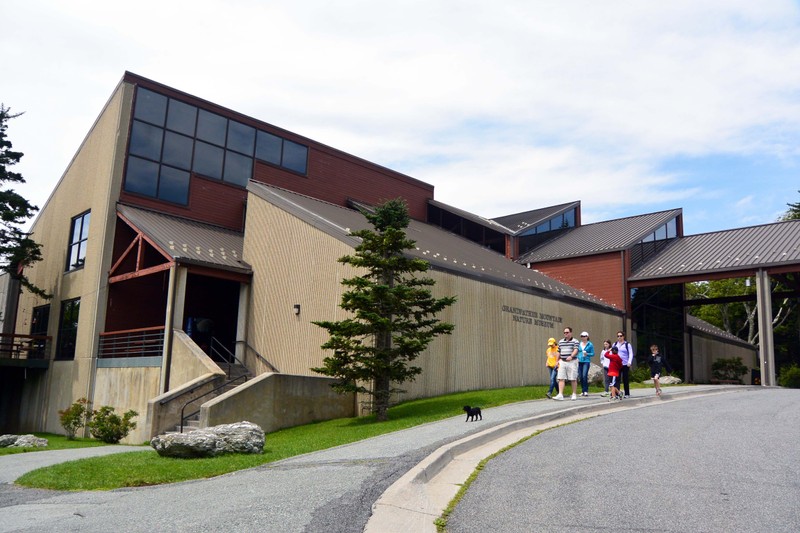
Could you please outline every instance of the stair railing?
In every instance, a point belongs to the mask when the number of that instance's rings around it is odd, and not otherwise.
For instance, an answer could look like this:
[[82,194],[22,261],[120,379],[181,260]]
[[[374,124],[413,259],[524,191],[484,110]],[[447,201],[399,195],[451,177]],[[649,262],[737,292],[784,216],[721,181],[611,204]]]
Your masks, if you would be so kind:
[[200,412],[200,409],[186,415],[184,414],[187,406],[199,399],[212,394],[236,382],[241,380],[243,383],[247,381],[247,375],[243,375],[227,381],[223,384],[185,403],[181,408],[180,433],[183,433],[185,422],[188,418],[192,417]]
[[236,341],[236,344],[244,344],[246,350],[250,350],[257,358],[259,360],[271,370],[269,371],[276,373],[280,373],[280,371],[248,343],[244,340]]
[[246,369],[246,367],[227,347],[214,337],[211,337],[209,349],[212,359],[215,357],[224,361],[227,366],[227,370],[226,374],[229,380],[231,378],[231,367],[237,363]]

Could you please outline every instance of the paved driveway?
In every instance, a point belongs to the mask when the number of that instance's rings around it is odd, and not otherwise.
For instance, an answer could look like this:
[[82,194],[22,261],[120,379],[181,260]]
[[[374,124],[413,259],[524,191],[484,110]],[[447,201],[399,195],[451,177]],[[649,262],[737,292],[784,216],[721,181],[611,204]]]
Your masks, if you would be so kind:
[[520,532],[644,531],[651,532],[797,532],[800,526],[800,390],[751,390],[731,393],[696,397],[685,401],[668,402],[622,411],[547,431],[491,460],[473,483],[447,524],[449,533]]

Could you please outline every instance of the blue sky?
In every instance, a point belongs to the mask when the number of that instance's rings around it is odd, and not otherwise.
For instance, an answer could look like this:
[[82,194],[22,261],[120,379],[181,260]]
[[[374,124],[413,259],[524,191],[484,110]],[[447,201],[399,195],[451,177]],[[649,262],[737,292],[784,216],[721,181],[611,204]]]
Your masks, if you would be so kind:
[[6,22],[0,40],[5,65],[0,80],[0,102],[26,114],[11,122],[9,133],[15,148],[26,154],[18,168],[29,182],[19,190],[39,206],[43,204],[126,69],[136,73],[434,184],[438,200],[489,218],[580,199],[585,223],[682,206],[686,234],[773,222],[800,195],[800,3],[786,0],[562,1],[397,0],[390,3],[371,0],[279,2],[256,0],[140,1],[134,4],[85,0],[3,0],[0,14]]

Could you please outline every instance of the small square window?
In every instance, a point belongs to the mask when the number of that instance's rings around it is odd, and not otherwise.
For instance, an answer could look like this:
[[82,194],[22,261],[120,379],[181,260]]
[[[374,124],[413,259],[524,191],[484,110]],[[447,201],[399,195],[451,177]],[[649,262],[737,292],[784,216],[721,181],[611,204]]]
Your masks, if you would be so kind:
[[164,126],[167,103],[167,97],[142,88],[138,88],[136,98],[134,117],[159,126]]
[[136,157],[129,156],[125,181],[125,190],[129,192],[141,194],[152,197],[157,195],[159,164]]
[[307,156],[308,149],[304,146],[284,139],[284,144],[282,160],[282,165],[286,168],[302,174],[306,174]]
[[193,163],[193,172],[215,179],[222,179],[224,151],[223,149],[200,141],[196,141]]
[[163,151],[162,162],[185,170],[190,170],[192,162],[193,141],[190,137],[167,131],[164,138],[164,147]]
[[150,159],[156,161],[160,160],[161,154],[163,129],[138,121],[134,121],[132,126],[129,153]]
[[255,139],[255,129],[253,128],[231,120],[228,127],[227,148],[231,149],[249,156],[253,155]]
[[188,204],[188,196],[190,176],[189,172],[184,171],[166,166],[162,166],[160,175],[158,197],[163,200],[184,205]]
[[225,142],[227,126],[227,120],[223,117],[204,110],[200,109],[198,115],[198,120],[196,137],[200,139],[219,146],[225,146]]
[[253,162],[252,158],[244,156],[234,152],[228,151],[226,154],[224,169],[224,181],[230,183],[238,185],[245,186],[252,176],[252,168]]
[[197,108],[191,105],[173,99],[169,99],[169,109],[167,117],[167,128],[174,131],[190,136],[194,136],[197,118]]
[[257,140],[256,157],[263,161],[277,165],[281,164],[282,145],[283,141],[281,138],[266,132],[258,131]]

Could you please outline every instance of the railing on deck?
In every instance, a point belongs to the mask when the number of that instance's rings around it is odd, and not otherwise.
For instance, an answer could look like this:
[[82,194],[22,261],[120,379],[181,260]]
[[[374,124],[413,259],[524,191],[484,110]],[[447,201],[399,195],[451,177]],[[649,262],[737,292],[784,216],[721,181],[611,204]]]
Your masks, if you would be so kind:
[[0,334],[0,358],[23,359],[43,359],[47,358],[52,338],[50,336],[34,335]]
[[141,357],[154,356],[161,356],[163,352],[164,332],[164,326],[119,331],[105,332],[100,334],[99,358]]

